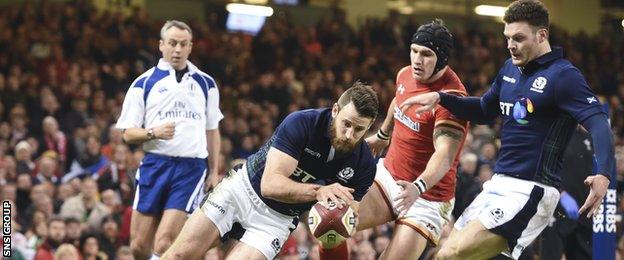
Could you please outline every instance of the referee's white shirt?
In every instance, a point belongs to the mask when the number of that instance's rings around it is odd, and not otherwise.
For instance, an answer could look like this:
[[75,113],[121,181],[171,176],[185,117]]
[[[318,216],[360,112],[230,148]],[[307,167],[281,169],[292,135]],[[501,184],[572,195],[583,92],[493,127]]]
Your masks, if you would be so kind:
[[175,122],[175,136],[170,140],[163,140],[157,139],[145,142],[142,148],[147,152],[170,156],[197,158],[204,158],[208,156],[206,141],[206,130],[216,129],[223,116],[219,108],[219,94],[216,83],[212,77],[201,71],[187,60],[188,71],[182,78],[181,83],[177,82],[174,68],[161,58],[158,65],[152,68],[141,75],[132,83],[125,97],[121,114],[115,126],[120,129],[139,127],[149,129],[170,122]]

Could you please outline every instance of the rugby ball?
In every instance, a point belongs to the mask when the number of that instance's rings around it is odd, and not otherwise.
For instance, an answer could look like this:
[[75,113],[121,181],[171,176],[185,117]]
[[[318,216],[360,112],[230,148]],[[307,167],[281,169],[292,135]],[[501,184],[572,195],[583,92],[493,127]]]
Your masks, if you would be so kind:
[[340,210],[335,203],[330,201],[329,204],[330,208],[328,209],[319,202],[316,203],[309,212],[308,217],[308,224],[311,232],[316,239],[322,244],[323,248],[331,249],[336,247],[342,243],[353,234],[355,230],[356,217],[352,208],[345,205]]

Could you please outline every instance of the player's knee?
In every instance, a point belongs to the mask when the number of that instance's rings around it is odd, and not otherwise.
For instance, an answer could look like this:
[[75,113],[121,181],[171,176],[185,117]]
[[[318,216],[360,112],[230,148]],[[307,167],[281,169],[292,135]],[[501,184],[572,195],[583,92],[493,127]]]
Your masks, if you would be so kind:
[[151,253],[151,249],[148,243],[147,242],[140,239],[132,239],[130,246],[132,253],[134,256],[142,259],[149,256]]
[[163,237],[158,240],[157,240],[155,245],[154,246],[154,251],[158,253],[164,253],[173,243],[173,239],[169,237]]
[[155,241],[154,250],[157,253],[163,253],[173,244],[174,238],[172,235],[165,235],[159,238]]
[[443,246],[438,252],[435,257],[435,260],[446,260],[457,259],[461,256],[460,252],[461,252],[460,248],[455,245],[446,245],[448,246]]

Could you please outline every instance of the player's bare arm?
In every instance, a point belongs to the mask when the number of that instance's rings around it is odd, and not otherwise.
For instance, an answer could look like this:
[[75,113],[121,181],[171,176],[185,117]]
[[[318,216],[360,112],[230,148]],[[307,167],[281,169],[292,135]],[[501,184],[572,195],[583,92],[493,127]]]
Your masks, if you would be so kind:
[[215,129],[207,130],[206,133],[208,156],[209,174],[207,177],[206,182],[207,188],[211,188],[217,185],[219,178],[218,179],[219,173],[218,171],[219,167],[219,162],[221,141],[220,132],[218,128]]
[[465,133],[458,129],[442,125],[435,127],[433,134],[433,142],[435,150],[427,164],[426,168],[415,183],[400,181],[396,182],[405,189],[394,199],[399,203],[395,206],[401,215],[405,214],[420,194],[420,190],[417,186],[419,182],[424,183],[425,188],[432,187],[439,182],[442,178],[450,169],[461,146]]
[[343,186],[337,183],[325,186],[314,184],[309,184],[292,181],[289,177],[295,170],[298,164],[297,160],[289,155],[273,147],[270,148],[267,156],[265,169],[261,181],[261,191],[263,196],[279,201],[289,203],[297,203],[315,201],[325,201],[329,200],[336,201],[342,200],[348,204],[352,203],[353,199],[352,192],[355,190]]
[[123,138],[124,142],[131,144],[138,144],[154,139],[160,139],[167,140],[172,139],[175,133],[175,122],[169,122],[162,125],[152,128],[129,128],[123,130]]
[[392,133],[394,126],[394,110],[396,106],[396,98],[393,98],[390,104],[388,109],[387,114],[378,132],[372,135],[365,139],[369,146],[374,157],[381,155],[382,151],[389,145],[390,141],[390,137]]

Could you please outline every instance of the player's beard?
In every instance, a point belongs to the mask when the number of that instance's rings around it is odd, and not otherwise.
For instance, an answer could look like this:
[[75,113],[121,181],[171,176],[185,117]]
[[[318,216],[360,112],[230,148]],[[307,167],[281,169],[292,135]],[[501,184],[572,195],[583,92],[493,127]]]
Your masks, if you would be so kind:
[[354,150],[356,145],[360,142],[362,138],[356,142],[349,142],[348,140],[339,138],[337,136],[337,132],[335,124],[334,119],[332,119],[330,127],[330,138],[332,147],[338,152],[343,153],[348,153],[353,151]]

